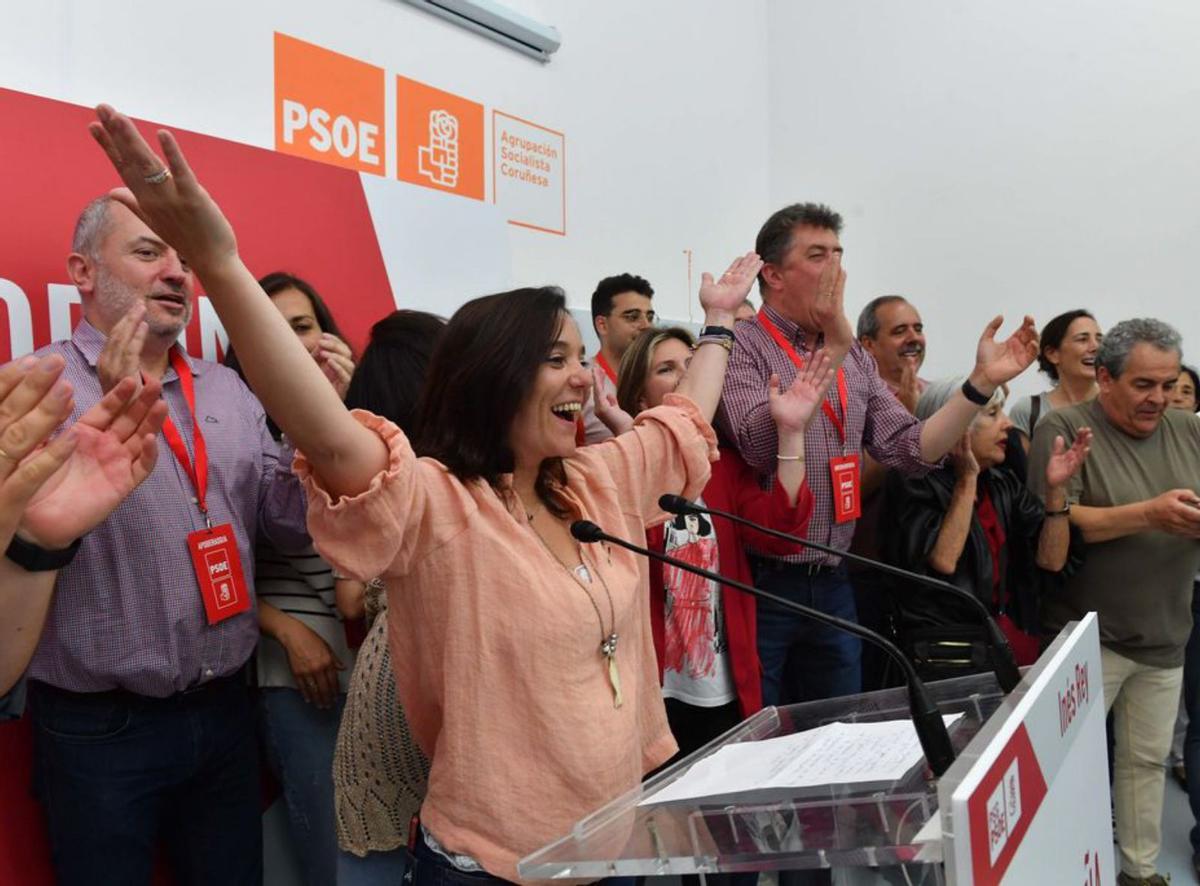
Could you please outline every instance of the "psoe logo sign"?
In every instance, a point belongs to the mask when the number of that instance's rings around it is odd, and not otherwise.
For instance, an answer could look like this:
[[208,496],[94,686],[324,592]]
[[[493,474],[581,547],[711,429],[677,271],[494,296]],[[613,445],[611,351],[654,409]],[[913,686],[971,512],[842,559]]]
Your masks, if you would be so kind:
[[396,76],[396,111],[397,177],[402,181],[479,200],[484,198],[484,108],[480,104],[402,76]]
[[439,109],[431,111],[429,115],[429,143],[418,147],[418,173],[437,186],[453,189],[457,186],[459,170],[459,126],[457,117],[448,111]]
[[989,861],[992,866],[1014,832],[1021,817],[1021,800],[1019,760],[1014,759],[987,801],[987,818],[989,845]]
[[276,32],[275,37],[275,138],[277,151],[383,176],[386,162],[385,123],[385,73],[383,69]]

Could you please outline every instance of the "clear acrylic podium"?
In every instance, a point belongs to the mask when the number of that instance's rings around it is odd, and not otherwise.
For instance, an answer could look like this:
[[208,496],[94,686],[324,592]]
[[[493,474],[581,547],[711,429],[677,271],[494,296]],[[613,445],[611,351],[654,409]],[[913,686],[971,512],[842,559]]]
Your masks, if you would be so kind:
[[[923,762],[899,781],[865,788],[833,784],[789,796],[739,797],[737,804],[653,803],[654,794],[683,774],[696,762],[728,743],[759,740],[799,732],[835,721],[895,720],[909,717],[907,689],[903,687],[854,696],[761,711],[704,748],[577,823],[569,834],[521,860],[519,867],[522,878],[593,880],[613,876],[644,876],[825,868],[836,871],[835,883],[943,884],[942,847],[938,819],[937,784]],[[964,714],[949,730],[956,754],[963,750],[1004,699],[993,676],[987,673],[927,684],[942,713]]]

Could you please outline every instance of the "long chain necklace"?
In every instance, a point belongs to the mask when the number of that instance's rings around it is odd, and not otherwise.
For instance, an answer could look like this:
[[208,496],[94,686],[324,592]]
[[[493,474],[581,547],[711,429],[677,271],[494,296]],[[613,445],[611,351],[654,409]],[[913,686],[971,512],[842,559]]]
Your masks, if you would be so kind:
[[598,567],[589,564],[583,553],[582,546],[576,543],[576,547],[582,567],[591,575],[595,575],[599,579],[608,601],[612,630],[606,632],[602,615],[598,605],[587,585],[575,570],[568,567],[551,548],[532,520],[540,507],[533,512],[526,510],[527,524],[546,550],[571,578],[584,592],[596,615],[600,627],[601,639],[599,650],[607,668],[608,677],[614,696],[614,708],[621,708],[623,701],[619,672],[615,658],[619,637],[615,630],[615,610],[611,593],[606,581]]

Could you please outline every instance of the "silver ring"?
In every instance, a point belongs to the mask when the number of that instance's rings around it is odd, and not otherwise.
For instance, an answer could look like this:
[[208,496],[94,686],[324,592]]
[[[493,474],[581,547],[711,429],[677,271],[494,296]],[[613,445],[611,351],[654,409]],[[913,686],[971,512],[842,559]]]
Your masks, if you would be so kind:
[[156,185],[164,182],[171,177],[171,173],[168,167],[164,167],[157,172],[151,175],[144,176],[144,181],[148,184]]

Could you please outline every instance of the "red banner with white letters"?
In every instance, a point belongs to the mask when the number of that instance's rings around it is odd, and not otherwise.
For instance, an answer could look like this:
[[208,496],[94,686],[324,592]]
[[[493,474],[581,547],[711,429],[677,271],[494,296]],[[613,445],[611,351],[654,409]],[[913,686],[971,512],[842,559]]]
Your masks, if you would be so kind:
[[[187,131],[174,130],[195,171],[231,220],[237,232],[240,252],[254,275],[284,270],[309,280],[324,297],[355,351],[362,349],[371,325],[396,307],[359,173]],[[86,202],[121,184],[107,159],[86,131],[91,109],[0,88],[0,300],[0,363],[68,335],[81,314],[76,293],[65,270],[75,221]],[[31,794],[31,745],[27,720],[0,726],[0,886],[39,886],[53,883],[41,813]],[[221,357],[220,326],[206,299],[199,298],[187,336],[188,350],[196,356]],[[148,138],[158,126],[140,122]]]
[[[283,269],[310,281],[324,297],[355,350],[361,349],[370,325],[394,308],[393,296],[359,173],[199,134],[173,129],[199,178],[233,222],[244,261],[257,276]],[[0,326],[0,362],[68,335],[80,311],[66,271],[74,223],[85,203],[121,184],[107,159],[86,131],[91,109],[0,88]],[[200,298],[187,335],[188,351],[198,356],[215,356],[216,321],[205,300]],[[164,123],[140,125],[146,137]]]

